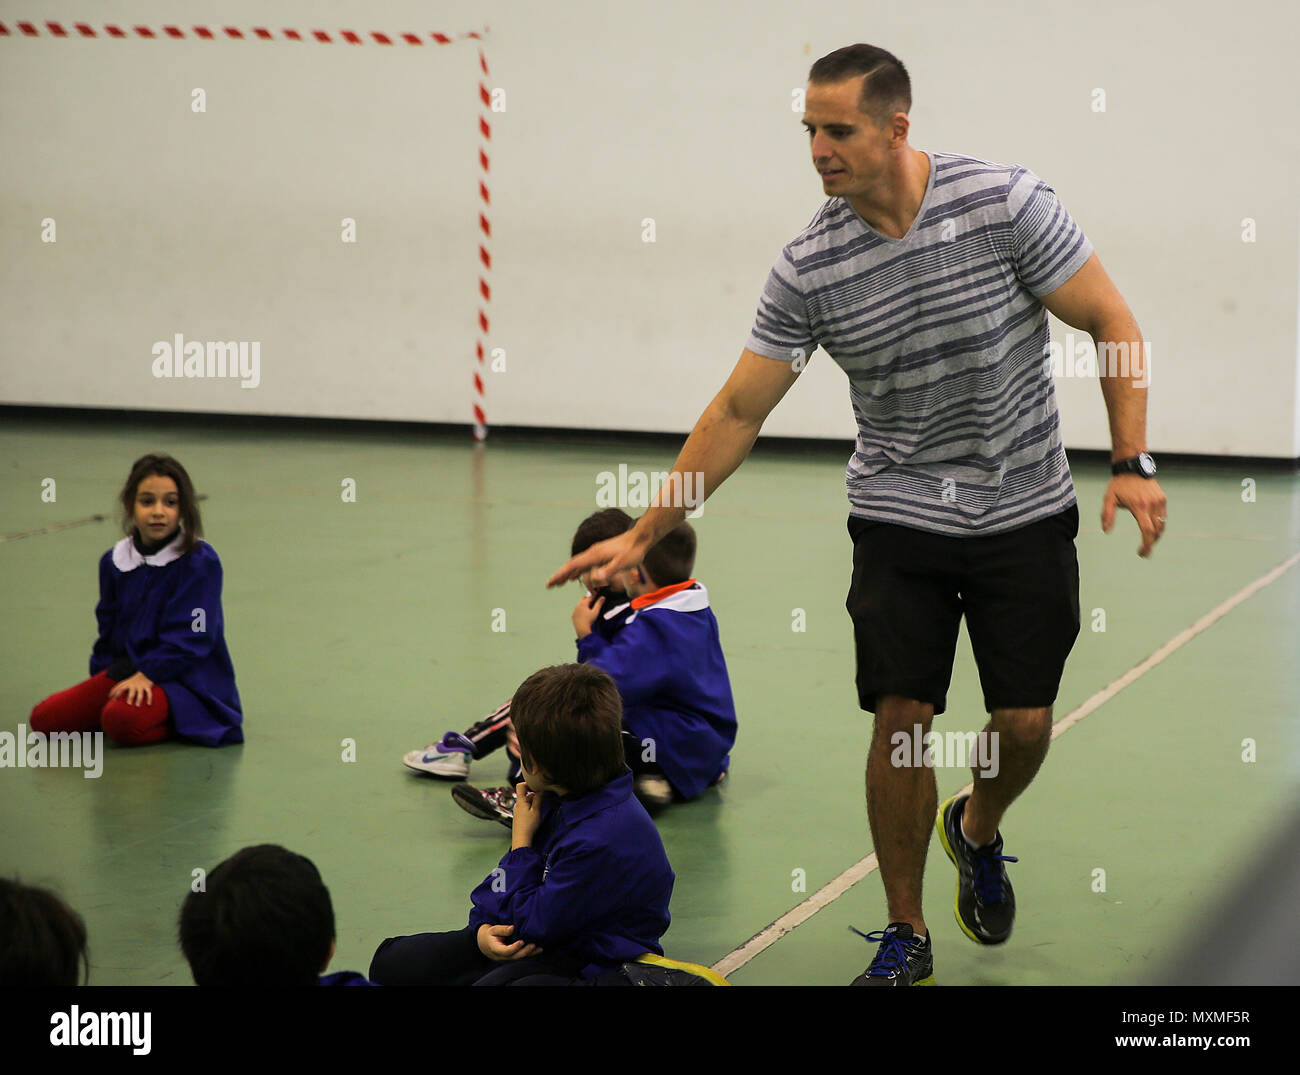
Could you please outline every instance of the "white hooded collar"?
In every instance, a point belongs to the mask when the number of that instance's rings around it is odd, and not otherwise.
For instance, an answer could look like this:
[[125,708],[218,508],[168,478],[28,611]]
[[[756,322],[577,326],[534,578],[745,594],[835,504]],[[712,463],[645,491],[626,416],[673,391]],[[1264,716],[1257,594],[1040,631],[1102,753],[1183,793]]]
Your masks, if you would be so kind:
[[136,547],[132,537],[128,536],[116,543],[112,552],[112,563],[121,572],[129,572],[142,565],[163,566],[177,559],[182,555],[181,546],[184,536],[183,529],[178,528],[176,535],[167,545],[150,555],[143,555]]

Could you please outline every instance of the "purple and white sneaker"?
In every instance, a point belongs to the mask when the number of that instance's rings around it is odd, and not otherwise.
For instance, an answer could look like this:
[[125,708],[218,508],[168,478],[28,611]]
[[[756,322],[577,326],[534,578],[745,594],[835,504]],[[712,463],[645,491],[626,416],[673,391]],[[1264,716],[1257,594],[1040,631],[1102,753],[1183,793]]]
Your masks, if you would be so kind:
[[404,764],[409,768],[441,779],[462,780],[467,777],[475,745],[462,734],[448,731],[441,741],[422,750],[411,751],[404,756]]

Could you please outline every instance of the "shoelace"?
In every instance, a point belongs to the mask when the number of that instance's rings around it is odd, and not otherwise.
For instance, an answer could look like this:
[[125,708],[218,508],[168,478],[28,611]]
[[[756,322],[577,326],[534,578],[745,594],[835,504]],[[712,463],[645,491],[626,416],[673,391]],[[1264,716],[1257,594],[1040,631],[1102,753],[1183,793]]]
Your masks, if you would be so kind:
[[982,904],[1000,903],[1003,898],[1004,869],[1000,864],[1006,862],[1019,862],[1017,857],[998,854],[988,854],[975,852],[971,856],[974,862],[973,885],[977,899]]
[[870,976],[892,977],[904,971],[907,965],[907,947],[910,941],[906,940],[896,932],[884,931],[864,933],[851,926],[851,930],[871,943],[882,943],[866,974]]

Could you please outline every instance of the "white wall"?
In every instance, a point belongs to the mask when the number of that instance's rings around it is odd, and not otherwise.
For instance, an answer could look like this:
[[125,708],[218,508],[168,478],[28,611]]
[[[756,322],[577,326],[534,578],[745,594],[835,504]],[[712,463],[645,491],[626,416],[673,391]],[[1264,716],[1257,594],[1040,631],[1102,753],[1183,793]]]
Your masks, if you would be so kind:
[[[912,145],[1025,165],[1053,184],[1133,308],[1154,357],[1149,439],[1154,451],[1300,456],[1300,211],[1297,207],[1295,5],[1246,0],[1231,7],[1101,0],[1086,7],[1027,0],[868,6],[659,2],[610,8],[596,0],[362,4],[240,1],[220,5],[221,25],[428,32],[488,27],[489,85],[506,90],[507,110],[492,117],[492,346],[505,349],[507,370],[488,377],[489,423],[687,431],[727,375],[746,339],[760,288],[773,259],[823,200],[790,99],[816,57],[860,39],[894,50],[913,75]],[[473,43],[424,48],[249,42],[62,40],[0,37],[0,134],[9,171],[0,200],[0,401],[469,422],[477,306],[478,58]],[[260,340],[261,385],[154,379],[151,346],[180,332],[188,339]],[[842,373],[821,352],[766,426],[767,434],[848,437],[854,432]],[[1096,380],[1058,380],[1067,445],[1106,448],[1108,430]],[[188,1],[120,2],[112,14],[122,24],[205,23],[212,9]],[[340,243],[339,220],[357,218],[360,242]],[[58,244],[40,243],[40,219],[57,219]],[[189,111],[194,86],[208,90],[207,114]],[[654,217],[658,241],[642,243],[642,218]],[[1255,220],[1256,242],[1241,241],[1245,217]],[[1092,111],[1095,88],[1106,91],[1106,112]]]

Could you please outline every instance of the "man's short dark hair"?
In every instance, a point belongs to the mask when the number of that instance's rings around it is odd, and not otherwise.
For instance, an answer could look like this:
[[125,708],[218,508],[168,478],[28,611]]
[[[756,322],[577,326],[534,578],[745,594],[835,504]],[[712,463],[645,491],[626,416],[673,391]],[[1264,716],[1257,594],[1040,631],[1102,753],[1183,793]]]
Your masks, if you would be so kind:
[[628,513],[617,507],[610,507],[593,513],[584,519],[573,536],[570,555],[576,556],[585,551],[596,543],[621,535],[634,526],[634,520]]
[[83,919],[50,890],[27,885],[15,880],[0,878],[0,987],[76,986],[88,979],[87,932]]
[[207,875],[203,891],[191,891],[183,902],[179,919],[179,941],[197,986],[278,986],[315,985],[328,960],[335,935],[335,923],[330,896],[315,865],[308,859],[275,844],[248,846],[226,859]]
[[660,588],[684,582],[692,577],[697,549],[697,538],[694,529],[689,522],[683,521],[660,540],[646,552],[643,563],[645,570]]
[[543,668],[524,680],[513,696],[510,713],[526,767],[531,771],[542,771],[549,782],[564,788],[572,796],[581,796],[604,786],[626,769],[622,735],[622,702],[615,682],[604,670],[589,664],[566,664]]
[[886,50],[867,44],[860,43],[836,50],[817,60],[810,69],[808,81],[815,84],[834,84],[865,75],[859,108],[879,128],[885,128],[896,112],[909,113],[912,101],[910,79],[902,62]]

